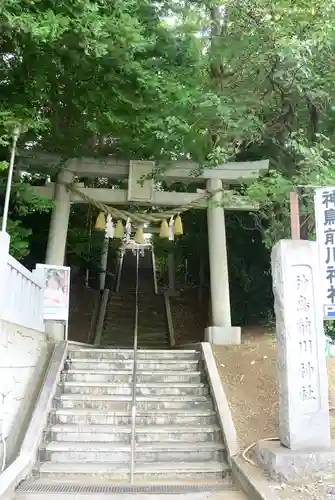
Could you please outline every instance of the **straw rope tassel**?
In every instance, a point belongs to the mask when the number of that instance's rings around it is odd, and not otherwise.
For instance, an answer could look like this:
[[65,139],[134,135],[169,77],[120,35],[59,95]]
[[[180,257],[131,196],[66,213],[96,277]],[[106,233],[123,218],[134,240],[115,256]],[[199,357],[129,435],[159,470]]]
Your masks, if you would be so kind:
[[114,233],[114,238],[119,239],[123,239],[124,235],[124,228],[121,220],[118,220],[116,224],[115,230]]
[[168,239],[170,235],[170,229],[168,223],[166,219],[163,219],[161,223],[160,232],[160,237]]
[[100,212],[97,218],[95,226],[95,229],[100,230],[101,230],[105,231],[106,227],[106,221],[104,212]]
[[183,235],[183,225],[182,220],[179,214],[178,214],[175,219],[174,226],[174,233],[176,236],[180,236]]

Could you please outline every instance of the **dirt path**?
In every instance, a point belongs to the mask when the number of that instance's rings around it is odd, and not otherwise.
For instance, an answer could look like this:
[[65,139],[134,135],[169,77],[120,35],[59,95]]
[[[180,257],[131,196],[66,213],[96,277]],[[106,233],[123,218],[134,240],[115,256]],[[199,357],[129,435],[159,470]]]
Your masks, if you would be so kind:
[[[241,346],[214,346],[213,350],[221,378],[229,403],[238,437],[242,450],[261,439],[278,436],[279,429],[278,412],[279,408],[276,361],[276,342],[275,335],[266,329],[251,329],[243,333],[243,342]],[[333,474],[322,474],[322,479],[316,474],[303,484],[291,485],[279,485],[269,481],[269,485],[279,499],[288,500],[316,500],[335,499],[335,473]],[[332,438],[335,438],[335,359],[328,359],[329,393]]]
[[[227,395],[240,442],[243,448],[260,439],[278,436],[278,413],[279,405],[277,381],[276,356],[276,342],[275,335],[266,329],[251,329],[243,332],[243,342],[241,346],[214,346],[214,354],[223,384]],[[333,438],[335,438],[335,359],[328,359],[329,395]]]
[[220,374],[229,402],[241,447],[245,447],[262,438],[278,436],[278,391],[276,377],[276,358],[275,339],[272,334],[264,330],[250,330],[243,335],[243,344],[239,346],[214,346],[214,354]]

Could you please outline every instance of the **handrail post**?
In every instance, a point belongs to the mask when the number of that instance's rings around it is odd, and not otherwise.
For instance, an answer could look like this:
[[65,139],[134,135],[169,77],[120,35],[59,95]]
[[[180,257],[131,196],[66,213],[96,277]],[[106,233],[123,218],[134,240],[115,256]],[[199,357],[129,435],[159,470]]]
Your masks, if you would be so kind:
[[115,289],[116,293],[118,293],[120,288],[120,284],[122,271],[123,266],[124,254],[125,250],[123,249],[121,249],[118,261],[118,268],[117,279]]
[[154,250],[154,249],[153,245],[151,248],[152,258],[153,273],[154,287],[154,292],[157,296],[158,292],[157,276],[156,267],[156,262]]
[[135,462],[136,429],[136,392],[137,370],[137,357],[138,323],[138,300],[139,278],[139,262],[140,248],[136,248],[136,275],[135,298],[135,315],[134,330],[133,365],[132,393],[132,413],[131,436],[131,453],[130,476],[130,482],[132,486],[134,484]]
[[175,347],[175,334],[174,330],[172,314],[169,293],[165,291],[164,294],[166,316],[168,327],[169,337],[170,341],[170,345],[172,348]]

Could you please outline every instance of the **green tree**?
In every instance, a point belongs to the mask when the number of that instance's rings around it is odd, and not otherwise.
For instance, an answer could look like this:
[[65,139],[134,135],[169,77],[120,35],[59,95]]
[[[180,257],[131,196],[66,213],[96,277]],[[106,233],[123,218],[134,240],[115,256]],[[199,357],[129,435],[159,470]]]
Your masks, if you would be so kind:
[[[39,224],[38,219],[43,213],[48,213],[52,206],[52,202],[36,195],[32,187],[23,179],[19,182],[13,182],[9,210],[9,216],[7,226],[7,230],[11,237],[10,250],[12,256],[20,260],[27,256],[30,250],[30,245],[33,229],[25,224],[25,220],[37,215],[36,224]],[[3,206],[6,186],[6,181],[5,172],[1,172],[4,174],[0,176],[0,206]],[[2,218],[0,211],[0,223]]]
[[102,154],[111,153],[137,157],[170,156],[182,147],[185,124],[182,119],[190,109],[192,89],[196,88],[200,51],[200,47],[195,36],[181,29],[174,29],[162,21],[167,13],[165,2],[149,3],[145,0],[129,0],[118,2],[83,0],[51,2],[46,0],[40,2],[4,0],[0,7],[0,15],[2,20],[0,71],[1,109],[4,128],[16,120],[33,127],[24,140],[34,140],[45,150],[61,152],[65,157],[96,153]]
[[[335,14],[335,3],[320,0],[310,3],[303,0],[279,0],[275,2],[268,0],[243,0],[226,2],[223,9],[215,3],[209,4],[207,17],[211,35],[211,41],[209,55],[210,81],[213,93],[222,110],[210,128],[214,147],[212,153],[217,161],[229,158],[243,160],[270,158],[270,173],[246,189],[246,193],[261,203],[261,210],[256,216],[256,224],[262,232],[268,247],[281,237],[287,236],[289,228],[289,192],[299,185],[334,184],[334,74],[335,70],[333,46],[335,39],[335,28],[332,20]],[[313,197],[305,191],[302,206],[305,224],[309,233],[313,230],[313,225],[309,225]]]

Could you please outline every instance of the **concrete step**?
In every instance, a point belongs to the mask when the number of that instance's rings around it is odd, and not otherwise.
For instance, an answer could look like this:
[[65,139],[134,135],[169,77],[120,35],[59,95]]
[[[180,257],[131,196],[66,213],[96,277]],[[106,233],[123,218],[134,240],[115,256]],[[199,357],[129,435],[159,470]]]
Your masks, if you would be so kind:
[[[186,395],[193,396],[207,396],[209,393],[209,389],[207,385],[202,383],[193,384],[189,383],[175,383],[171,385],[168,383],[151,383],[147,384],[141,383],[136,384],[136,394],[139,396],[182,396]],[[64,382],[62,385],[65,394],[83,394],[99,396],[100,395],[112,395],[131,396],[133,391],[132,384],[115,384],[99,382]]]
[[[92,396],[77,394],[62,394],[57,398],[55,398],[57,405],[63,408],[80,408],[121,411],[128,411],[131,409],[132,399],[130,396]],[[145,397],[137,397],[137,407],[138,411],[149,410],[177,409],[181,410],[204,409],[213,408],[213,403],[211,397],[201,396],[165,396],[164,398],[155,396],[147,396]]]
[[[169,343],[170,341],[168,336],[154,335],[150,336],[146,334],[139,333],[138,338],[138,347],[147,345],[150,346],[158,346],[165,349],[169,348]],[[128,337],[124,332],[109,332],[102,335],[102,340],[110,343],[112,342],[116,345],[123,344],[129,348],[133,347],[134,341],[132,337]]]
[[[130,348],[133,343],[129,341],[128,343],[125,339],[115,340],[111,337],[107,336],[108,337],[103,337],[101,342],[101,346],[111,346],[115,348]],[[154,349],[163,348],[167,349],[170,347],[170,343],[166,340],[161,342],[156,341],[152,341],[148,342],[144,340],[138,340],[138,349]]]
[[[166,313],[165,304],[159,303],[160,304],[142,303],[144,302],[138,304],[138,310],[140,319],[143,320],[156,319],[161,317],[166,318]],[[106,313],[107,317],[111,312],[121,315],[119,314],[123,311],[127,311],[128,315],[134,318],[135,308],[135,300],[132,302],[129,301],[125,303],[123,302],[112,302],[107,306]]]
[[106,316],[104,322],[104,329],[107,331],[112,331],[114,328],[123,329],[123,330],[133,334],[134,328],[134,318],[128,318],[124,315],[128,314],[123,312],[121,317],[119,318],[114,316],[114,315],[110,317]]
[[[110,322],[106,322],[104,329],[105,332],[120,334],[126,334],[133,339],[134,335],[134,327],[132,323],[128,322],[116,322],[112,321]],[[142,335],[146,334],[149,336],[156,335],[162,337],[168,333],[167,323],[161,324],[157,324],[155,322],[150,324],[144,324],[142,323],[138,325],[138,333],[141,333]]]
[[[168,349],[170,340],[169,340],[168,336],[159,336],[155,335],[151,336],[144,334],[143,335],[139,334],[138,337],[138,346],[144,346],[146,345],[151,346],[155,345],[160,346],[163,348]],[[116,344],[120,344],[122,343],[127,346],[133,346],[134,342],[133,337],[127,337],[125,333],[119,334],[114,334],[114,332],[110,332],[102,336],[102,340],[107,340]]]
[[[99,370],[95,371],[81,370],[72,370],[67,371],[64,376],[66,381],[77,382],[86,382],[123,383],[131,383],[133,378],[133,370],[127,370],[122,371],[116,370]],[[173,383],[200,383],[202,379],[202,375],[200,371],[190,372],[172,372],[172,373],[165,371],[139,371],[136,378],[138,383],[152,383],[156,382]]]
[[[131,411],[125,412],[126,411],[113,412],[115,411],[96,410],[84,408],[85,409],[55,409],[50,412],[49,421],[50,425],[61,424],[86,425],[131,425],[132,418]],[[137,412],[136,419],[136,425],[195,425],[200,425],[217,424],[216,412],[211,409],[197,410],[184,410],[182,411],[178,410],[153,410],[149,412]]]
[[[121,359],[128,360],[133,358],[133,350],[131,349],[122,350],[116,349],[87,349],[70,349],[69,352],[70,358],[81,358],[101,360],[119,360]],[[153,360],[194,361],[200,359],[200,352],[193,350],[142,350],[138,352],[138,360]]]
[[[138,340],[145,340],[143,339],[159,341],[167,339],[168,333],[167,329],[159,327],[160,328],[156,328],[138,327]],[[133,335],[133,331],[129,331],[123,326],[118,326],[114,325],[113,327],[109,327],[104,330],[105,334],[114,339],[123,339],[126,337],[129,342],[130,340],[133,344],[134,339]]]
[[[116,348],[125,348],[130,347],[131,343],[127,344],[126,343],[121,341],[117,341],[113,342],[112,339],[106,338],[108,339],[102,339],[100,346],[109,346],[111,345]],[[159,344],[157,342],[149,344],[145,342],[139,342],[138,345],[138,349],[145,348],[143,349],[148,349],[169,348],[169,344],[167,343],[168,342]]]
[[[102,336],[102,345],[111,346],[118,348],[129,348],[134,345],[132,340],[128,340],[125,336],[116,338],[112,335]],[[170,341],[167,339],[162,339],[148,340],[140,338],[138,340],[138,349],[156,349],[160,348],[169,349],[170,345]]]
[[[106,319],[112,321],[116,317],[123,319],[122,313],[127,318],[134,320],[135,308],[135,301],[132,303],[129,302],[124,304],[119,302],[112,303],[107,307],[106,312]],[[166,312],[165,308],[160,305],[140,304],[139,307],[139,320],[150,322],[148,321],[156,322],[157,319],[164,318],[166,322]]]
[[[180,493],[148,494],[131,494],[113,493],[111,498],[114,500],[138,500],[134,497],[137,496],[139,500],[177,500],[177,498],[181,497],[185,500],[247,500],[247,496],[243,492],[227,489],[219,492],[206,492]],[[15,499],[20,500],[86,500],[89,498],[89,494],[85,492],[77,493],[74,495],[70,493],[59,493],[31,492],[27,493],[19,491],[16,494]],[[99,493],[95,492],[90,495],[95,500],[106,500],[106,493]],[[44,479],[35,481],[39,485],[43,481],[43,485],[47,491],[50,491],[51,486],[49,481]],[[230,483],[230,481],[226,478],[223,483]],[[176,482],[172,481],[174,487]],[[194,485],[194,480],[192,480],[192,485]],[[170,481],[164,481],[165,484]],[[217,482],[222,483],[219,479]]]
[[[105,322],[108,326],[113,327],[115,324],[122,325],[124,321],[129,323],[131,321],[134,325],[135,312],[135,308],[129,309],[123,309],[121,306],[112,310],[110,309],[106,311]],[[139,309],[138,326],[160,326],[164,328],[167,323],[167,319],[165,311],[147,310],[143,310]]]
[[[105,371],[118,371],[133,370],[133,358],[123,359],[113,359],[109,360],[105,358],[100,359],[88,358],[71,358],[70,363],[70,368],[77,371],[78,369],[90,371],[104,370]],[[199,360],[184,360],[180,361],[172,359],[142,359],[140,356],[137,361],[137,370],[142,371],[154,371],[181,372],[179,371],[192,372],[197,371],[199,364]],[[140,355],[140,351],[137,352]]]
[[[107,425],[80,425],[58,424],[50,427],[45,430],[45,441],[64,441],[69,442],[73,441],[82,442],[99,442],[122,443],[130,443],[131,437],[131,425],[122,426],[120,425],[115,426]],[[136,427],[136,439],[137,443],[168,442],[198,442],[221,441],[221,434],[219,426],[212,424],[213,425],[195,426],[168,425],[164,426],[157,425]]]
[[[39,454],[40,461],[60,462],[64,463],[79,462],[128,463],[131,459],[131,448],[130,444],[120,444],[100,442],[60,442],[52,441],[41,446]],[[136,445],[135,457],[136,463],[186,461],[190,462],[219,461],[224,461],[225,457],[225,452],[223,444],[219,442],[189,443],[177,442],[166,443],[141,443]]]
[[[204,462],[186,462],[180,463],[176,462],[148,463],[137,464],[135,470],[135,478],[140,481],[145,481],[149,482],[160,480],[164,480],[168,477],[170,481],[181,479],[179,480],[221,479],[230,475],[229,467],[227,463],[219,461],[208,461]],[[72,461],[71,463],[65,463],[47,462],[38,464],[36,469],[38,474],[41,478],[45,477],[55,479],[62,483],[72,480],[78,482],[87,481],[89,477],[92,483],[92,476],[96,482],[102,481],[107,482],[116,482],[128,480],[130,472],[129,465],[124,464],[95,462],[89,463]]]

